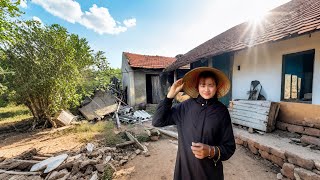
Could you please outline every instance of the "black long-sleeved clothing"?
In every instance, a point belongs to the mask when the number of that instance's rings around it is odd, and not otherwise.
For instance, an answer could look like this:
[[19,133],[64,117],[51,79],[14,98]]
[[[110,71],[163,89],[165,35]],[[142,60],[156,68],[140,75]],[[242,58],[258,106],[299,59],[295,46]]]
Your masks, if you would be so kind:
[[[166,98],[160,102],[158,106],[152,122],[153,126],[160,127],[170,125],[177,125],[178,133],[178,149],[175,168],[174,179],[177,180],[224,180],[222,161],[228,160],[234,153],[236,147],[232,127],[230,116],[227,108],[222,103],[215,99],[206,100],[199,95],[199,97],[192,100],[192,98],[172,107],[172,99]],[[201,159],[197,159],[192,152],[191,147],[192,142],[198,142],[212,146],[220,147],[221,155],[220,159],[215,167],[213,160],[208,158]],[[217,159],[217,154],[216,152],[214,159]]]

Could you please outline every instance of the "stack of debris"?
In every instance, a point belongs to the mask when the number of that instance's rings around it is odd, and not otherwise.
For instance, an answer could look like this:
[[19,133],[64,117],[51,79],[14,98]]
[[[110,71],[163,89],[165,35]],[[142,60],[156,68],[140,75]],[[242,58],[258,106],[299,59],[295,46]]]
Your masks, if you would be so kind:
[[107,171],[112,173],[117,171],[117,167],[124,165],[129,160],[134,158],[141,153],[149,157],[147,146],[143,145],[130,133],[126,131],[126,134],[132,143],[138,147],[138,149],[133,146],[126,146],[126,149],[122,149],[124,146],[117,145],[116,147],[97,147],[90,143],[83,147],[77,152],[65,154],[65,153],[54,156],[50,155],[38,154],[36,149],[30,150],[17,157],[8,159],[0,158],[0,179],[23,179],[27,180],[42,179],[52,180],[59,179],[88,179],[92,180],[101,179]]
[[256,129],[265,132],[270,132],[274,130],[275,129],[276,119],[280,108],[279,103],[271,102],[272,101],[256,100],[239,100],[237,101],[231,101],[230,103],[229,110],[232,121],[232,123],[248,127],[252,129]]
[[151,115],[145,111],[143,110],[133,111],[133,108],[128,106],[123,106],[125,107],[121,107],[119,111],[119,116],[120,122],[128,124],[139,123],[143,122],[148,121],[151,119]]

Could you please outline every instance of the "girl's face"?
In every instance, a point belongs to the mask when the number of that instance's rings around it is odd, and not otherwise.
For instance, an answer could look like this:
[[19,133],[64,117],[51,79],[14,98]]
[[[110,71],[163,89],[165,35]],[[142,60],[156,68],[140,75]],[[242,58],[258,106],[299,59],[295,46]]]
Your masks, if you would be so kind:
[[217,88],[216,89],[216,84],[213,78],[207,77],[209,78],[200,78],[199,81],[198,89],[199,93],[204,99],[208,99],[212,98],[216,94]]

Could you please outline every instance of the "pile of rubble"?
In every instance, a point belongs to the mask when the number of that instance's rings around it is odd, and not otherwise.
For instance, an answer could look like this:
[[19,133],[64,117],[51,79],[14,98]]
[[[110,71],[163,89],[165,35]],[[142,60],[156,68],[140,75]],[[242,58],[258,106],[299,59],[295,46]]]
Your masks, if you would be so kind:
[[129,141],[116,145],[116,147],[97,147],[93,144],[89,143],[76,152],[70,153],[64,153],[54,156],[52,155],[38,154],[36,149],[30,150],[14,158],[6,159],[0,157],[0,179],[18,179],[31,180],[44,179],[48,180],[63,179],[88,179],[92,180],[101,179],[107,174],[112,176],[113,173],[117,171],[117,168],[122,166],[130,160],[141,154],[149,156],[147,147],[139,142],[131,133],[125,132],[129,140]]
[[151,115],[145,111],[143,110],[141,110],[133,111],[133,108],[129,106],[123,106],[125,107],[121,107],[118,114],[119,115],[119,119],[121,123],[130,124],[136,123],[140,123],[151,120]]

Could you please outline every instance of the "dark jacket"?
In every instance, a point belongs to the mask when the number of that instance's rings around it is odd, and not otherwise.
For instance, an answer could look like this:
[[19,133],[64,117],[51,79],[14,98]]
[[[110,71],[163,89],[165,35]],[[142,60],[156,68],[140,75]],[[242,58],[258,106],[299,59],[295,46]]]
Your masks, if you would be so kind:
[[[173,107],[172,106],[172,99],[166,98],[160,102],[158,106],[152,122],[153,126],[160,127],[170,125],[177,125],[178,133],[178,149],[175,168],[174,179],[177,180],[224,180],[222,161],[228,160],[234,153],[236,147],[232,127],[230,116],[227,108],[220,102],[216,99],[205,100],[199,94],[198,98],[187,100]],[[191,151],[191,146],[192,142],[200,142],[212,146],[218,146],[221,151],[220,159],[215,166],[214,160],[207,158],[201,159],[197,159]],[[218,153],[216,153],[214,159],[217,159]]]

